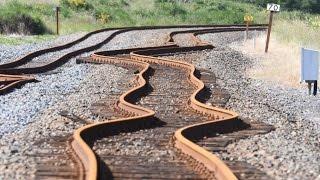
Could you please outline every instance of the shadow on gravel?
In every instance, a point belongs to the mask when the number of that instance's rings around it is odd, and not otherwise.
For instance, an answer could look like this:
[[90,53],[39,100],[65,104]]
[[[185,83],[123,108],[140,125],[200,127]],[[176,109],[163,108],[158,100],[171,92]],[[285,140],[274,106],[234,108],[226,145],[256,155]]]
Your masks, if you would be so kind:
[[[186,134],[188,139],[190,139],[194,142],[196,142],[200,140],[204,137],[208,138],[213,137],[217,137],[222,135],[220,134],[226,134],[234,132],[241,130],[247,129],[251,127],[250,124],[249,124],[244,121],[240,119],[236,119],[238,120],[228,121],[220,121],[215,123],[214,125],[210,124],[204,125],[205,127],[202,126],[198,128],[196,127],[186,131],[189,131],[184,134]],[[205,131],[202,130],[205,129]]]
[[[212,93],[212,91],[205,85],[204,89],[198,93],[196,97],[201,103],[205,103],[209,100]],[[202,77],[200,70],[196,69],[195,73],[194,74],[197,78],[201,80],[201,75]]]
[[[111,133],[107,133],[108,135],[101,137],[101,136],[96,138],[99,138],[94,140],[90,142],[89,143],[92,148],[94,143],[94,142],[99,139],[106,138],[109,136],[113,136],[118,135],[122,133],[126,133],[135,132],[140,130],[144,130],[151,129],[164,126],[166,123],[155,117],[152,119],[146,120],[143,122],[138,123],[135,121],[136,122],[131,122],[129,121],[125,123],[121,123],[124,125],[122,127],[116,126],[118,127],[112,127],[108,128],[104,127],[104,131],[110,132]],[[96,154],[97,159],[99,163],[99,175],[98,179],[114,179],[113,175],[107,164]],[[113,132],[112,134],[111,132],[112,130]]]
[[[131,94],[130,95],[130,96],[125,99],[127,101],[133,104],[135,104],[141,100],[141,98],[142,98],[149,95],[153,90],[153,87],[148,83],[151,76],[153,76],[154,72],[154,69],[150,68],[149,68],[143,76],[146,81],[147,82],[145,86],[137,91]],[[136,74],[136,71],[134,71],[134,74]]]
[[[199,92],[196,97],[198,101],[205,104],[206,103],[211,101],[209,101],[214,95],[214,99],[217,101],[218,98],[219,100],[219,102],[212,102],[212,103],[222,107],[224,107],[227,102],[228,102],[230,98],[230,94],[226,91],[221,88],[216,82],[216,76],[212,72],[205,70],[201,69],[201,70],[196,69],[195,74],[195,76],[199,79],[204,82],[205,86],[204,89]],[[212,89],[211,89],[207,86],[212,86],[213,85]]]

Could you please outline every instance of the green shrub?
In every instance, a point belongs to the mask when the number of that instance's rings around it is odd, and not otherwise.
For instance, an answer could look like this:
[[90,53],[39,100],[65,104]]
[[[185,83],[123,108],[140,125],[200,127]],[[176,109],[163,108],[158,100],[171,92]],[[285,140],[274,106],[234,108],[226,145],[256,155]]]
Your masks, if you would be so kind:
[[47,4],[35,4],[33,5],[24,5],[26,8],[30,9],[32,14],[39,16],[54,16],[55,12],[53,8],[54,7]]
[[132,24],[132,19],[129,14],[127,9],[126,8],[128,5],[127,1],[123,0],[107,0],[109,1],[103,0],[98,1],[92,0],[94,1],[90,1],[90,6],[94,7],[93,9],[93,13],[96,19],[101,22],[104,23],[113,23],[117,22],[123,24]]
[[33,34],[31,35],[39,34],[43,34],[49,32],[43,23],[40,18],[31,17],[30,15],[23,13],[15,14],[17,13],[10,13],[0,17],[0,33],[5,34],[15,33],[22,34]]
[[182,16],[187,14],[187,12],[183,7],[178,5],[176,2],[163,2],[159,3],[159,1],[157,5],[159,8],[158,10],[163,14],[169,15],[172,16],[179,16],[183,15]]
[[60,3],[63,8],[69,8],[77,10],[88,10],[94,8],[89,4],[91,3],[87,3],[86,0],[61,0]]
[[5,5],[0,8],[0,33],[5,34],[15,33],[22,34],[43,34],[49,32],[47,28],[45,26],[42,21],[38,16],[34,14],[30,14],[30,9],[31,8],[26,5],[21,4],[15,1],[7,3]]

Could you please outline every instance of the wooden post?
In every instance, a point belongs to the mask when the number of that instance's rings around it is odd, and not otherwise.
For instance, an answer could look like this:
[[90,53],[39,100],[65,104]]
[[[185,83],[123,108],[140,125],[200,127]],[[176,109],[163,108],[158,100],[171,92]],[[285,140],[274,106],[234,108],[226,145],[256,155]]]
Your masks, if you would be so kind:
[[268,51],[270,38],[271,31],[272,27],[273,17],[274,12],[272,11],[270,11],[269,23],[268,27],[267,40],[266,39],[265,53],[269,52]]
[[56,32],[58,36],[59,34],[59,15],[60,7],[56,7]]

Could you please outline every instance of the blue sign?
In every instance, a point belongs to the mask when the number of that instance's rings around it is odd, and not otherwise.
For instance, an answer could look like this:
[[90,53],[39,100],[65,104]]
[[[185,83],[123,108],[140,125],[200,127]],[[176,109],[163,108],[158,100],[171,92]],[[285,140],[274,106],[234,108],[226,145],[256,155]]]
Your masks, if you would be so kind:
[[319,60],[320,56],[318,51],[304,48],[302,48],[301,51],[301,81],[312,80],[318,80],[319,72]]

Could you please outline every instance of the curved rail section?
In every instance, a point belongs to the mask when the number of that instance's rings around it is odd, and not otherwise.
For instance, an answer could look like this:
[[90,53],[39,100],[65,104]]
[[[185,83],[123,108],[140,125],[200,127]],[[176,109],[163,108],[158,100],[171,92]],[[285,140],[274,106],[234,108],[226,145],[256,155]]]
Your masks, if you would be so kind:
[[[30,74],[41,73],[49,71],[54,69],[62,65],[72,58],[83,53],[92,51],[97,49],[101,47],[105,44],[109,42],[114,38],[120,34],[127,32],[141,30],[163,29],[178,28],[208,28],[201,30],[192,30],[178,31],[170,33],[168,40],[168,45],[173,41],[172,37],[177,34],[182,33],[205,33],[210,32],[213,30],[220,31],[221,32],[227,29],[235,31],[240,30],[239,28],[244,28],[244,25],[179,25],[177,26],[150,26],[132,27],[112,28],[108,28],[95,31],[91,32],[76,40],[63,45],[58,46],[44,49],[33,52],[28,54],[23,57],[11,62],[0,64],[0,73],[5,74]],[[89,38],[93,35],[98,33],[115,30],[116,31],[102,41],[94,45],[83,48],[66,54],[55,60],[44,65],[39,66],[35,67],[19,67],[32,61],[32,59],[40,56],[47,53],[59,51],[73,46]],[[12,84],[4,89],[2,89],[0,95],[10,92],[11,90],[24,84],[28,82],[32,82],[32,80],[24,80]],[[253,29],[258,29],[256,30],[264,29],[266,25],[264,24],[260,24],[256,25],[252,25]],[[199,44],[205,44],[201,41],[195,37],[192,39]]]
[[131,53],[131,58],[142,61],[150,63],[156,63],[176,67],[187,69],[189,72],[189,80],[198,88],[191,96],[189,102],[190,107],[197,111],[199,113],[213,117],[214,120],[212,121],[197,124],[182,128],[175,132],[174,138],[175,140],[175,147],[181,150],[185,154],[189,156],[194,159],[196,163],[194,164],[195,168],[203,170],[201,166],[204,166],[210,172],[214,172],[214,176],[213,178],[211,173],[207,173],[207,176],[212,178],[223,179],[237,179],[230,169],[218,158],[214,155],[196,144],[188,139],[192,137],[200,132],[206,130],[210,130],[206,127],[215,126],[218,121],[232,121],[237,120],[238,116],[237,113],[219,108],[213,107],[202,103],[197,99],[197,95],[204,89],[204,83],[198,79],[195,75],[195,69],[194,65],[184,62],[177,61],[156,57],[158,58]]
[[26,76],[17,76],[0,74],[0,95],[1,95],[5,94],[9,92],[15,88],[19,87],[26,83],[30,82],[34,82],[35,80],[35,78]]
[[[87,125],[75,131],[73,138],[72,147],[82,162],[85,168],[85,175],[86,179],[98,179],[98,163],[95,155],[91,148],[91,144],[92,136],[108,135],[108,129],[117,126],[125,124],[134,124],[135,122],[148,121],[153,118],[155,112],[130,103],[131,96],[136,96],[136,93],[143,90],[146,86],[145,76],[149,67],[149,63],[155,63],[173,67],[186,69],[189,73],[188,78],[192,84],[196,87],[196,91],[190,96],[189,104],[195,111],[204,115],[212,117],[213,121],[191,125],[177,130],[174,135],[175,147],[181,151],[185,155],[189,157],[194,161],[193,165],[204,173],[209,177],[220,179],[237,179],[230,169],[217,157],[191,141],[195,135],[200,136],[205,136],[206,130],[210,130],[220,122],[230,122],[237,121],[238,116],[237,113],[223,109],[209,106],[199,101],[199,97],[204,88],[204,83],[195,76],[196,69],[194,65],[184,62],[159,57],[172,53],[194,51],[214,48],[212,46],[194,37],[200,45],[193,47],[180,47],[173,45],[159,47],[155,47],[128,49],[109,51],[94,53],[89,60],[90,62],[118,64],[139,66],[142,70],[138,75],[136,80],[138,85],[121,96],[117,104],[118,108],[132,117],[130,117]],[[206,32],[214,32],[237,31],[244,29],[216,29],[212,30],[206,30]],[[111,56],[130,53],[130,58],[120,58]],[[172,39],[174,33],[170,33],[168,40]],[[191,33],[206,33],[204,32],[195,31]]]
[[[244,27],[244,25],[183,25],[177,26],[150,26],[132,27],[112,28],[108,28],[95,31],[91,32],[76,40],[72,42],[68,43],[64,45],[53,47],[33,52],[23,57],[12,62],[7,63],[3,64],[0,64],[0,73],[5,74],[28,74],[41,73],[49,71],[54,69],[62,65],[72,58],[83,53],[92,51],[97,49],[101,47],[105,44],[111,41],[112,39],[120,34],[127,32],[141,30],[165,29],[178,28],[233,28],[231,27],[237,28]],[[47,53],[52,52],[59,51],[71,47],[76,44],[81,42],[93,35],[102,32],[112,31],[114,30],[116,31],[102,41],[94,45],[90,46],[68,53],[57,59],[47,64],[41,66],[33,67],[29,67],[23,68],[18,66],[26,64],[34,58]],[[264,24],[260,25],[253,25],[253,27],[260,28],[258,27],[264,28]]]
[[[98,162],[93,151],[90,146],[90,141],[92,134],[99,133],[103,132],[106,127],[120,126],[129,122],[129,120],[131,124],[133,122],[135,123],[139,121],[146,121],[154,116],[155,112],[153,111],[130,103],[130,98],[139,91],[143,91],[146,85],[146,81],[144,78],[145,74],[149,68],[149,64],[141,62],[128,60],[129,59],[113,58],[111,57],[107,58],[99,58],[95,59],[99,62],[119,64],[124,65],[137,66],[141,67],[141,71],[138,75],[136,80],[138,85],[121,96],[117,104],[118,107],[123,110],[130,115],[134,115],[127,118],[123,118],[115,120],[88,125],[81,128],[75,131],[73,138],[72,146],[74,150],[78,156],[81,160],[84,166],[86,179],[98,179]],[[108,131],[104,133],[99,135],[107,135]]]

